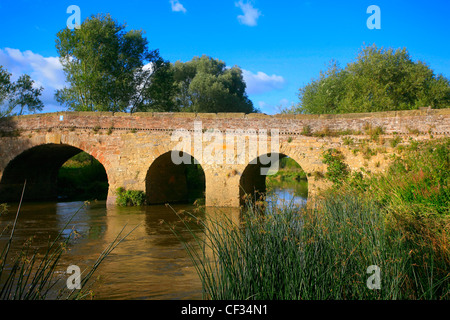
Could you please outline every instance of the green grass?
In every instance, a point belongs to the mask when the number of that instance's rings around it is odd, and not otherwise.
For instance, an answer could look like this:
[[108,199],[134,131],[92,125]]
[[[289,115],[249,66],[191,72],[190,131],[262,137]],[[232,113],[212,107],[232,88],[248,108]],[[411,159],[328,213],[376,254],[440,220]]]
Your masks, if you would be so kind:
[[279,162],[278,170],[275,174],[267,175],[267,183],[274,183],[282,181],[291,182],[303,180],[307,180],[307,175],[301,167],[296,161],[291,158],[287,157],[282,157]]
[[[244,214],[240,226],[227,219],[197,221],[205,228],[204,238],[198,238],[195,246],[186,246],[202,282],[205,299],[222,300],[242,300],[251,299],[264,300],[325,299],[449,299],[450,286],[448,270],[449,254],[445,252],[438,253],[422,239],[418,240],[410,237],[412,223],[401,220],[387,223],[385,212],[371,201],[349,194],[326,198],[319,210],[300,210],[294,206],[260,209],[250,206]],[[367,269],[374,264],[381,269],[381,290],[372,290],[367,287]]]
[[58,194],[63,199],[74,201],[95,200],[104,200],[107,198],[108,190],[108,182],[105,170],[102,164],[95,159],[91,158],[88,154],[82,152],[69,160],[60,168],[58,176]]
[[393,210],[404,210],[417,215],[433,215],[450,216],[450,138],[442,140],[435,140],[428,142],[414,143],[403,150],[402,155],[395,158],[386,175],[372,175],[364,182],[363,189],[374,198],[385,206]]

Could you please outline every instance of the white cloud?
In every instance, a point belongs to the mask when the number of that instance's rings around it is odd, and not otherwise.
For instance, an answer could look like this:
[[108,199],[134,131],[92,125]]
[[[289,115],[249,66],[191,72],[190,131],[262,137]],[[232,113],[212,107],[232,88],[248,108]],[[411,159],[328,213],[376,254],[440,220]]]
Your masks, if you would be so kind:
[[258,101],[258,106],[261,111],[262,112],[268,114],[276,114],[281,113],[284,109],[288,109],[294,105],[294,102],[289,100],[285,98],[282,98],[278,103],[272,104],[267,103],[264,101]]
[[238,7],[243,11],[243,15],[238,15],[238,19],[240,23],[249,26],[256,26],[258,18],[261,16],[261,12],[258,9],[254,8],[252,3],[246,2],[244,3],[242,0],[234,4]]
[[243,77],[245,81],[247,86],[247,91],[246,89],[247,94],[252,95],[264,93],[269,91],[282,89],[284,86],[286,81],[283,77],[274,74],[270,76],[265,73],[260,71],[255,74],[250,71],[243,69]]
[[186,13],[187,11],[183,5],[178,1],[180,0],[170,0],[171,6],[173,12],[181,12]]
[[54,94],[57,89],[62,89],[66,84],[62,66],[58,57],[44,57],[29,50],[23,51],[23,52],[17,49],[6,48],[4,49],[0,49],[0,63],[12,76],[13,81],[17,80],[22,74],[26,74],[30,75],[31,79],[35,81],[35,86],[42,86],[44,89],[42,93],[41,99],[46,107],[46,110],[56,111],[58,104],[54,98]]

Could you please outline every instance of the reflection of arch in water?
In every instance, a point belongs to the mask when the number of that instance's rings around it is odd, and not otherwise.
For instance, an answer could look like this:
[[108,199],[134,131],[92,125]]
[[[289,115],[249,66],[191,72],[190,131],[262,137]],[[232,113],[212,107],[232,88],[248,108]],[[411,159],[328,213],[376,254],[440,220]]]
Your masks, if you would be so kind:
[[172,160],[172,152],[179,152],[177,151],[169,151],[155,159],[148,170],[146,178],[146,186],[147,204],[154,204],[177,203],[192,203],[195,199],[204,197],[205,187],[206,184],[204,171],[200,165],[194,163],[194,158],[189,155],[190,159],[189,164],[175,164]]
[[[240,194],[241,204],[243,204],[246,195],[252,197],[253,199],[264,198],[267,191],[267,186],[266,181],[267,175],[262,173],[268,170],[260,170],[264,168],[268,169],[272,163],[263,164],[261,160],[262,156],[260,156],[253,161],[249,163],[243,172],[240,179]],[[280,153],[278,154],[269,154],[267,155],[269,159],[274,159],[277,155],[279,160],[289,157],[286,154]],[[299,166],[301,169],[301,165],[294,159],[293,159]],[[277,163],[273,167],[279,168]],[[305,194],[307,197],[307,189]],[[271,171],[269,170],[269,176]]]
[[61,167],[66,161],[82,151],[81,149],[67,144],[43,144],[25,150],[9,162],[4,171],[0,183],[0,201],[9,202],[18,202],[20,198],[25,180],[26,180],[26,187],[24,199],[35,201],[57,200],[58,196],[58,188],[57,184],[59,171]]
[[[195,237],[203,238],[204,229],[202,224],[196,222],[195,216],[204,221],[205,215],[204,210],[195,208],[195,206],[182,204],[172,205],[174,206],[157,205],[147,206],[142,209],[145,210],[145,228],[147,239],[153,246],[177,248],[182,248],[182,242],[194,242]],[[190,227],[193,233],[190,232],[185,223]]]

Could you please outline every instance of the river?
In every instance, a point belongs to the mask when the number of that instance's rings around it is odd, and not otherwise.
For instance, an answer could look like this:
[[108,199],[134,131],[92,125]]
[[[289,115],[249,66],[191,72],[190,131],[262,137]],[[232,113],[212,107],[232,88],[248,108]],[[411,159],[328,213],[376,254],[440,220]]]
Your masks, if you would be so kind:
[[[11,255],[18,251],[26,240],[32,238],[33,247],[42,252],[46,250],[49,239],[54,239],[62,229],[65,237],[75,229],[78,235],[69,242],[68,250],[62,255],[58,272],[65,283],[66,276],[65,271],[69,265],[77,265],[83,270],[92,265],[102,252],[116,237],[122,230],[126,233],[135,227],[135,230],[107,256],[95,273],[94,282],[91,288],[94,294],[93,299],[113,300],[136,299],[134,300],[157,299],[171,300],[176,299],[202,299],[201,284],[194,267],[180,240],[174,234],[169,225],[180,225],[179,230],[188,242],[194,241],[193,236],[181,228],[181,223],[175,212],[186,211],[195,213],[195,207],[186,205],[134,207],[107,206],[105,202],[99,201],[85,205],[81,202],[39,203],[26,203],[22,206],[15,232]],[[297,202],[306,203],[307,187],[306,182],[299,183],[276,183],[270,192],[269,199],[289,201],[293,199]],[[8,214],[0,216],[0,230],[13,223],[17,206],[10,205]],[[211,215],[220,212],[235,216],[239,214],[239,209],[210,208],[195,215]],[[0,250],[5,246],[9,232],[4,232],[0,239]],[[73,218],[70,224],[66,225],[71,218]]]

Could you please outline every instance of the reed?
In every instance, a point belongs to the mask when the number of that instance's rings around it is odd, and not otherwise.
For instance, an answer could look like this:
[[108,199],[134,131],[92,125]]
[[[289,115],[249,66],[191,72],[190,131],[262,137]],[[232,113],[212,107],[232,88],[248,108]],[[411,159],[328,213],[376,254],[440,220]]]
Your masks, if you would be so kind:
[[[450,299],[449,254],[426,244],[428,239],[412,227],[429,228],[425,222],[417,226],[417,221],[407,220],[404,214],[391,215],[371,199],[363,198],[356,194],[343,191],[324,198],[315,209],[299,208],[292,203],[282,207],[266,204],[262,206],[247,205],[238,224],[225,217],[197,220],[203,227],[204,233],[200,236],[192,230],[191,234],[197,239],[194,243],[183,242],[203,283],[204,299],[233,300],[257,299],[282,300],[308,299],[313,300],[332,299],[381,300],[404,299]],[[379,290],[369,289],[367,282],[370,275],[367,271],[373,264],[381,269],[381,286]],[[189,231],[192,224],[186,224]]]

